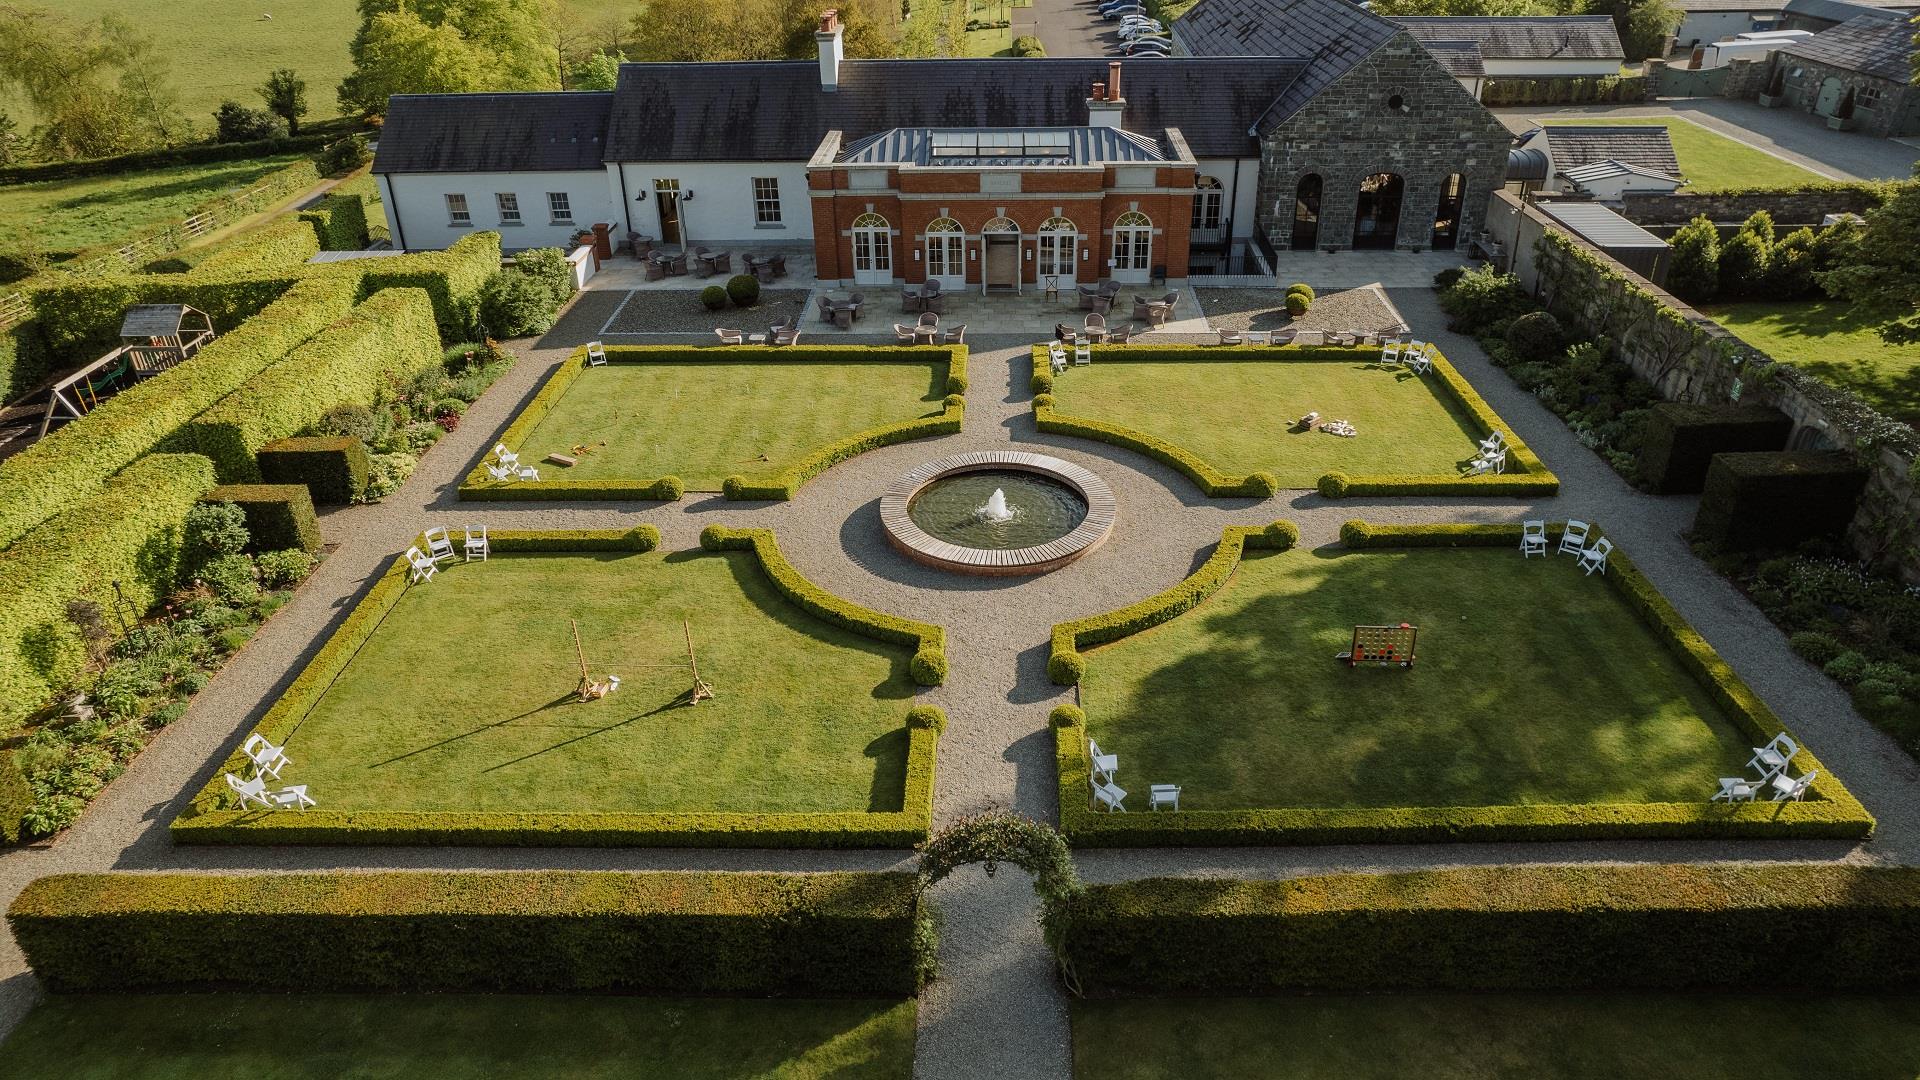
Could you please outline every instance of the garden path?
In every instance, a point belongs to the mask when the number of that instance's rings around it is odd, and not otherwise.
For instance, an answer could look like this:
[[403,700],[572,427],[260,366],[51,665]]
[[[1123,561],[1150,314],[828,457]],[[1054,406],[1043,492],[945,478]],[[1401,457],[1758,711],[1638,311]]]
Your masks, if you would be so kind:
[[[323,526],[335,551],[288,604],[63,836],[0,856],[0,904],[44,873],[109,870],[287,871],[342,868],[879,869],[912,865],[901,852],[435,848],[174,848],[165,828],[387,564],[422,527],[482,521],[499,528],[609,527],[655,522],[668,550],[691,547],[709,522],[774,527],[788,556],[816,583],[866,605],[940,622],[950,630],[951,681],[927,695],[950,713],[936,783],[936,825],[996,805],[1055,820],[1048,708],[1067,697],[1044,673],[1049,628],[1055,621],[1125,605],[1168,587],[1202,561],[1226,524],[1296,520],[1308,546],[1333,542],[1342,521],[1494,521],[1575,515],[1602,522],[1673,602],[1881,820],[1871,844],[1705,841],[1089,851],[1077,856],[1084,877],[1101,881],[1165,874],[1262,876],[1524,862],[1777,860],[1920,861],[1920,767],[1854,712],[1845,695],[1796,657],[1764,617],[1692,555],[1680,534],[1692,519],[1693,499],[1636,493],[1537,402],[1493,368],[1472,341],[1447,333],[1430,289],[1388,290],[1415,328],[1435,339],[1476,387],[1562,477],[1560,498],[1483,504],[1415,499],[1331,501],[1296,491],[1263,501],[1207,499],[1174,470],[1114,447],[1036,433],[1029,411],[1027,341],[979,335],[971,361],[968,422],[962,434],[873,451],[826,471],[787,504],[740,504],[700,495],[670,505],[566,503],[460,505],[453,488],[576,341],[519,342],[524,360],[477,402],[460,428],[432,450],[407,484],[381,504],[329,514]],[[1115,534],[1096,556],[1043,578],[959,580],[896,556],[878,529],[876,493],[903,470],[939,454],[1011,445],[1041,448],[1095,470],[1114,487],[1122,512]],[[940,978],[921,999],[917,1077],[1066,1078],[1072,1070],[1066,1001],[1050,974],[1025,876],[1011,871],[991,879],[973,866],[935,888],[946,917]],[[10,936],[0,942],[0,1031],[10,1030],[40,992]]]

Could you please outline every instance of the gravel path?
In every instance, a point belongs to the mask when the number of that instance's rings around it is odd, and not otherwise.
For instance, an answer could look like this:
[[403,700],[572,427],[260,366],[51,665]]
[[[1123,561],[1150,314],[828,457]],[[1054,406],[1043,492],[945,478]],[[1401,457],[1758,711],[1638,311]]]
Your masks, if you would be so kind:
[[[1264,501],[1207,499],[1174,470],[1116,448],[1036,433],[1028,406],[1026,339],[977,337],[967,429],[953,436],[874,451],[828,470],[786,504],[729,503],[715,496],[692,496],[676,504],[457,504],[453,488],[571,346],[594,335],[607,316],[581,302],[469,411],[465,423],[431,450],[407,485],[380,505],[329,514],[323,528],[337,549],[296,596],[69,831],[54,841],[0,855],[0,903],[40,874],[111,869],[285,870],[330,868],[875,869],[910,865],[906,853],[442,848],[173,848],[164,827],[334,628],[389,559],[424,526],[481,520],[500,528],[600,527],[655,522],[668,550],[692,548],[706,523],[772,526],[790,558],[817,583],[868,606],[940,621],[950,632],[951,681],[926,695],[950,712],[936,783],[936,824],[994,805],[1055,820],[1048,709],[1066,696],[1044,674],[1048,632],[1053,622],[1130,603],[1168,587],[1201,563],[1226,524],[1294,519],[1307,545],[1332,543],[1342,521],[1499,521],[1543,514],[1598,520],[1733,665],[1881,819],[1872,844],[1707,841],[1111,851],[1081,853],[1082,872],[1093,881],[1163,874],[1268,876],[1516,862],[1775,860],[1920,861],[1920,768],[1855,713],[1845,695],[1797,658],[1761,614],[1693,557],[1678,533],[1692,521],[1693,499],[1636,493],[1535,401],[1490,365],[1472,342],[1447,333],[1430,289],[1388,290],[1388,298],[1424,336],[1433,337],[1487,399],[1563,478],[1561,498],[1482,505],[1412,499],[1332,502],[1294,491]],[[899,473],[936,455],[1015,444],[1061,456],[1098,472],[1116,491],[1121,518],[1109,542],[1092,557],[1039,579],[962,579],[928,570],[895,555],[877,527],[876,493]],[[976,867],[944,881],[935,894],[946,915],[941,978],[921,1000],[916,1076],[1062,1078],[1071,1075],[1067,1011],[1040,944],[1029,881],[1013,870],[990,878]],[[0,943],[0,1029],[10,1029],[39,993],[10,937]]]
[[[760,333],[773,323],[782,322],[802,311],[809,294],[807,289],[763,289],[758,302],[750,310],[731,307],[709,312],[703,305],[696,290],[635,290],[615,295],[621,298],[610,322],[589,331],[589,336],[603,335],[610,337],[631,335],[694,334],[710,335],[718,325]],[[727,279],[717,276],[711,279],[711,284],[724,286]]]
[[1207,321],[1216,328],[1264,331],[1291,327],[1302,330],[1390,332],[1400,323],[1400,317],[1379,287],[1371,286],[1320,293],[1300,320],[1291,319],[1283,306],[1284,290],[1272,288],[1195,289]]

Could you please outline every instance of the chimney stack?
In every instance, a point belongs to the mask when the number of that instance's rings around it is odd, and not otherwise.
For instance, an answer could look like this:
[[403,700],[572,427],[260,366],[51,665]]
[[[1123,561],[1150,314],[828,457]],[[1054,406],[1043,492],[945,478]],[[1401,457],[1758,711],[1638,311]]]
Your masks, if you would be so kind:
[[1108,79],[1105,83],[1097,82],[1092,84],[1091,92],[1086,101],[1089,126],[1121,128],[1126,100],[1120,95],[1120,63],[1114,62],[1109,65]]
[[1111,61],[1109,65],[1109,77],[1107,81],[1108,100],[1121,101],[1121,65],[1119,61]]
[[815,34],[822,90],[828,92],[837,91],[839,67],[843,58],[843,30],[837,9],[827,9],[821,13],[818,29]]

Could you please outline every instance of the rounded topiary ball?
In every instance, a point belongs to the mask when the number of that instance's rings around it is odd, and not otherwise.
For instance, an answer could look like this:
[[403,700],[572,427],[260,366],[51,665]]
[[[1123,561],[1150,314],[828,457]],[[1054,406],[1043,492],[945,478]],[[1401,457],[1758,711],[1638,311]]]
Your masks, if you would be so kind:
[[1036,371],[1030,379],[1030,391],[1037,394],[1051,393],[1054,388],[1054,380],[1050,372]]
[[726,285],[725,292],[738,307],[750,307],[759,300],[761,286],[757,278],[751,275],[743,274],[732,277]]
[[723,551],[732,532],[724,526],[715,524],[706,527],[701,531],[699,539],[700,545],[705,551]]
[[1299,543],[1299,529],[1294,523],[1287,521],[1275,521],[1261,530],[1262,547],[1281,551],[1290,550]]
[[728,303],[728,294],[726,289],[718,285],[712,285],[701,290],[700,299],[704,307],[710,311],[717,311],[726,307]]
[[657,549],[661,539],[659,529],[651,524],[641,524],[629,530],[626,534],[626,541],[630,551],[647,552]]
[[964,406],[965,402],[965,398],[963,394],[959,393],[950,393],[945,398],[943,403],[947,406]]
[[1055,403],[1055,397],[1050,393],[1040,393],[1033,399],[1033,403],[1036,408],[1052,408]]
[[1348,491],[1350,481],[1348,476],[1342,472],[1335,471],[1321,476],[1317,483],[1317,492],[1325,498],[1334,499],[1344,498]]
[[910,674],[918,685],[927,686],[936,686],[943,684],[948,672],[948,662],[943,652],[935,648],[923,648],[914,655],[910,664]]
[[1565,343],[1564,329],[1554,315],[1545,311],[1536,311],[1517,317],[1507,328],[1504,341],[1522,361],[1544,361],[1552,359],[1560,353]]
[[1297,293],[1303,295],[1310,301],[1317,298],[1317,294],[1311,286],[1303,282],[1298,282],[1289,286],[1287,292],[1289,295]]
[[950,373],[946,381],[946,388],[949,393],[965,393],[969,386],[969,381],[966,375],[957,373]]
[[1076,652],[1055,652],[1050,656],[1048,664],[1049,677],[1056,685],[1073,685],[1079,682],[1084,674],[1086,663],[1084,657]]
[[1279,488],[1278,479],[1273,474],[1263,471],[1257,471],[1247,476],[1243,482],[1243,489],[1250,496],[1263,498],[1270,497],[1278,492]]
[[1341,525],[1340,538],[1343,544],[1349,547],[1360,547],[1365,545],[1372,535],[1371,529],[1366,522],[1358,520],[1349,520]]
[[1069,703],[1054,707],[1049,714],[1049,720],[1054,728],[1066,728],[1084,726],[1086,719],[1085,713],[1079,706]]
[[1290,293],[1285,297],[1284,304],[1286,309],[1290,315],[1297,318],[1306,314],[1309,309],[1311,302],[1310,298],[1301,293]]
[[733,474],[723,479],[722,490],[723,496],[730,500],[739,500],[743,498],[743,493],[746,483],[746,478],[740,474]]
[[908,727],[932,730],[937,735],[943,734],[947,726],[947,715],[939,706],[928,704],[919,704],[912,707],[907,714]]

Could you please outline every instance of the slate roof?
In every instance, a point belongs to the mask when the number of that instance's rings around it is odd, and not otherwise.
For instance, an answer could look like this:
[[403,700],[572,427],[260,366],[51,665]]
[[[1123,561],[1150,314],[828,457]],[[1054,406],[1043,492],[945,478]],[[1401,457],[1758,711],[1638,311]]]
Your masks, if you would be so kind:
[[1788,14],[1831,22],[1837,25],[1863,14],[1869,14],[1882,9],[1910,9],[1916,6],[1913,0],[1787,0],[1783,10]]
[[1913,51],[1914,28],[1906,19],[1893,13],[1877,12],[1861,15],[1807,38],[1796,40],[1778,50],[1784,54],[1905,84],[1911,76],[1909,57]]
[[1683,182],[1681,177],[1611,159],[1562,170],[1560,175],[1579,184],[1618,176],[1635,175],[1671,181],[1677,184]]
[[1204,0],[1174,22],[1171,33],[1195,56],[1238,57],[1259,55],[1305,59],[1296,79],[1262,116],[1257,126],[1265,133],[1286,120],[1347,71],[1390,41],[1399,30],[1392,24],[1345,0]]
[[377,173],[541,171],[601,170],[605,135],[614,97],[613,92],[530,92],[510,93],[429,95],[397,95],[392,97],[371,170]]
[[1483,55],[1477,42],[1469,40],[1424,40],[1420,43],[1426,50],[1447,73],[1456,77],[1484,76],[1485,72]]
[[1657,125],[1552,125],[1547,127],[1545,136],[1556,170],[1562,172],[1595,162],[1615,160],[1671,176],[1682,176],[1667,128]]
[[837,161],[855,164],[965,167],[1058,166],[1137,162],[1161,162],[1169,159],[1153,138],[1107,127],[1077,127],[1058,129],[1004,129],[898,128],[872,135],[844,146]]
[[1431,16],[1391,18],[1391,22],[1407,29],[1423,42],[1470,40],[1477,42],[1483,57],[1490,59],[1624,59],[1624,52],[1611,16],[1605,15],[1574,16],[1458,17]]
[[[969,60],[843,60],[836,92],[822,90],[816,60],[622,65],[607,136],[607,160],[805,160],[812,155],[825,131],[840,130],[849,142],[895,128],[948,127],[1058,128],[1087,125],[1086,99],[1093,83],[1108,79],[1107,58],[990,58]],[[1246,156],[1253,149],[1248,127],[1297,80],[1306,64],[1299,60],[1256,57],[1171,58],[1124,63],[1121,90],[1127,104],[1122,123],[1126,130],[1157,137],[1164,128],[1179,128],[1196,157]]]
[[1544,200],[1534,204],[1543,212],[1554,218],[1597,246],[1606,249],[1637,248],[1667,248],[1669,244],[1606,207],[1594,202]]

